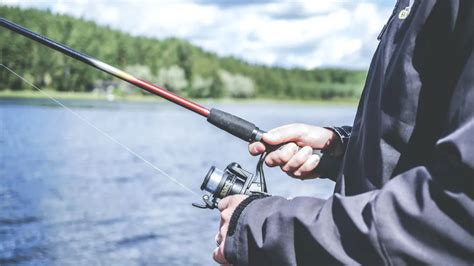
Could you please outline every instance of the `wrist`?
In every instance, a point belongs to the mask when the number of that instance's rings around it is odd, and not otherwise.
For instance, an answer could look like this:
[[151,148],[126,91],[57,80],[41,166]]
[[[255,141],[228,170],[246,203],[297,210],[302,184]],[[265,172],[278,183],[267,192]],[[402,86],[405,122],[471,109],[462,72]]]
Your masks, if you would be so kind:
[[324,127],[324,128],[329,130],[333,133],[329,141],[328,139],[329,144],[328,148],[323,151],[334,157],[338,157],[342,156],[345,152],[345,149],[349,140],[351,132],[351,127],[345,126],[341,127]]

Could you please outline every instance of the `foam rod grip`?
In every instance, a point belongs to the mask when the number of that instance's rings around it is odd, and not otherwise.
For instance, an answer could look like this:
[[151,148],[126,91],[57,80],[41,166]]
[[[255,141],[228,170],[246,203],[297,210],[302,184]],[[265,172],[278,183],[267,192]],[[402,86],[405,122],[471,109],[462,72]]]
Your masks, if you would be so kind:
[[208,122],[225,131],[247,142],[252,142],[260,140],[263,133],[261,130],[252,123],[241,118],[223,111],[214,108],[210,110],[210,113],[207,118]]

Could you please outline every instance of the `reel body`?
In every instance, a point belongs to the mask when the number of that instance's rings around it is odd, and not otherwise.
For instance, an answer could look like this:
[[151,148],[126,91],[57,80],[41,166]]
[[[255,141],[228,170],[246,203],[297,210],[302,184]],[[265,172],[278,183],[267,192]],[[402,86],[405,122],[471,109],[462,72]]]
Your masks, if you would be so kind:
[[209,192],[209,194],[203,196],[202,199],[205,204],[199,204],[193,203],[192,205],[199,208],[207,209],[213,209],[217,207],[219,200],[227,196],[238,194],[250,195],[255,194],[267,194],[267,189],[265,179],[262,167],[264,159],[264,155],[262,155],[259,160],[255,174],[245,170],[238,164],[234,162],[229,164],[223,171],[213,166],[210,169],[205,177],[201,186],[201,190]]

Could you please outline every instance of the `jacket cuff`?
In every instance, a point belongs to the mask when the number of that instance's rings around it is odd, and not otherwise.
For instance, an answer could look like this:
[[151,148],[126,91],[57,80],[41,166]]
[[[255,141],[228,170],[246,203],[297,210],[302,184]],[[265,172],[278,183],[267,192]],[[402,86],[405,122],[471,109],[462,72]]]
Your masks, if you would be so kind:
[[351,135],[352,127],[350,126],[342,126],[340,127],[333,126],[329,127],[323,127],[330,130],[334,132],[336,135],[340,145],[332,145],[333,147],[326,151],[325,152],[332,156],[337,157],[342,157],[342,156],[345,152],[348,143]]
[[343,155],[344,155],[351,133],[353,127],[347,126],[343,126],[341,127],[323,127],[332,131],[336,134],[337,139],[336,141],[340,142],[336,145],[332,145],[333,147],[327,150],[324,150],[318,165],[314,171],[322,177],[332,179],[330,180],[336,181],[337,176],[339,173],[341,167]]
[[227,234],[227,236],[232,236],[235,232],[236,227],[240,216],[243,211],[249,204],[255,200],[265,198],[270,196],[266,194],[254,194],[252,195],[251,195],[245,199],[237,206],[232,215],[231,218],[228,229]]

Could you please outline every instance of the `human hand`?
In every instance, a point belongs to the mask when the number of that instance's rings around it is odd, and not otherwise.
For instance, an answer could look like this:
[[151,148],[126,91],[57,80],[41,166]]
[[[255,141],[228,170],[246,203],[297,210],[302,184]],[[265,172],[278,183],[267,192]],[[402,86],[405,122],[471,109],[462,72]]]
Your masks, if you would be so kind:
[[221,213],[220,227],[218,233],[215,238],[217,246],[213,253],[213,259],[218,263],[222,265],[227,265],[229,264],[224,256],[224,252],[225,240],[232,215],[237,206],[248,196],[239,194],[240,195],[234,195],[226,197],[219,201],[218,208]]
[[[300,179],[308,179],[318,177],[313,171],[317,166],[319,162],[319,155],[313,153],[313,149],[321,150],[331,148],[336,142],[337,136],[333,131],[320,127],[313,126],[305,124],[291,124],[273,129],[263,135],[263,141],[268,144],[272,145],[276,145],[289,142],[280,149],[270,152],[265,159],[266,164],[270,167],[280,166],[282,170],[292,177]],[[256,142],[249,145],[249,151],[253,156],[263,153],[267,147],[261,142]]]

